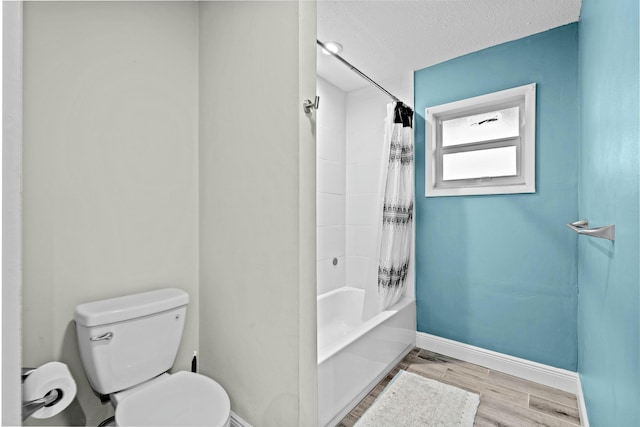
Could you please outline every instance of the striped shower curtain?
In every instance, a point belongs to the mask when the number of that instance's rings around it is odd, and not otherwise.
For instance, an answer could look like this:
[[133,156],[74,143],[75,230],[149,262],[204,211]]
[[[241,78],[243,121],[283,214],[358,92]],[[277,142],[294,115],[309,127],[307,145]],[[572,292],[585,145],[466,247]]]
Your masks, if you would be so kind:
[[387,164],[381,170],[381,196],[382,212],[379,248],[378,281],[378,310],[383,311],[397,302],[403,294],[407,281],[412,243],[414,196],[414,151],[412,122],[413,118],[413,110],[399,101],[389,104],[385,135],[385,150],[383,159]]

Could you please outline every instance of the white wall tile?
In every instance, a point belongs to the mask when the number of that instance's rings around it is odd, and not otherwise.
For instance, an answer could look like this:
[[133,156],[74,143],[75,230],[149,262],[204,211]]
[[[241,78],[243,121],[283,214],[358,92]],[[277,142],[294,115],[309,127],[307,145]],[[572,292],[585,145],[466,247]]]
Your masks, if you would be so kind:
[[[346,94],[339,89],[319,77],[317,83],[317,93],[320,97],[320,107],[317,111],[316,139],[317,145],[317,248],[318,269],[317,273],[318,279],[317,290],[318,294],[343,286],[345,282],[346,222]],[[334,257],[338,257],[339,261],[337,266],[333,266],[331,262]]]
[[379,207],[378,194],[354,194],[347,196],[346,205],[346,221],[347,225],[372,225],[377,224],[381,217],[381,208]]
[[347,227],[346,240],[347,256],[371,257],[375,256],[376,250],[376,242],[377,226],[373,225],[367,226],[357,226],[351,225]]
[[317,81],[317,94],[320,98],[320,106],[317,112],[317,118],[320,123],[336,128],[346,129],[346,104],[347,94],[340,89],[318,76]]
[[316,121],[317,137],[317,158],[344,164],[346,155],[346,94],[339,89],[319,77],[317,80],[317,93],[320,98],[320,107],[317,111]]
[[365,161],[373,161],[381,158],[381,154],[384,135],[384,123],[388,100],[385,95],[370,87],[368,91],[358,91],[350,92],[347,97],[347,118],[346,135],[347,139],[346,160],[347,164]]
[[[368,279],[369,270],[374,258],[366,257],[359,257],[349,256],[346,260],[346,269],[345,282],[346,286],[349,286],[361,288],[365,288],[366,282]],[[376,280],[374,278],[370,280]]]
[[332,259],[325,259],[317,262],[317,294],[319,295],[341,287],[345,286],[345,269],[346,265],[345,261],[345,257],[338,257],[338,263],[335,267],[332,263]]
[[317,232],[317,260],[328,259],[336,257],[344,257],[346,253],[346,234],[344,226],[330,226],[326,227],[318,227]]
[[347,194],[377,193],[379,184],[379,179],[380,161],[372,161],[370,162],[363,162],[348,164],[346,168]]
[[342,164],[345,164],[346,154],[346,140],[345,129],[324,124],[320,122],[317,122],[316,133],[317,157],[318,159],[327,160]]
[[342,126],[337,126],[334,124],[322,122],[319,117],[316,122],[317,142],[317,157],[324,159],[342,163],[346,163],[346,129]]
[[347,132],[346,141],[346,165],[361,162],[380,162],[382,154],[383,142],[383,134],[382,125],[378,129],[362,129],[356,130],[351,133]]
[[346,217],[345,206],[346,199],[344,195],[337,195],[325,193],[319,193],[317,196],[317,226],[331,226],[346,225],[345,215]]
[[346,194],[346,172],[345,165],[321,159],[317,159],[317,190],[319,193]]

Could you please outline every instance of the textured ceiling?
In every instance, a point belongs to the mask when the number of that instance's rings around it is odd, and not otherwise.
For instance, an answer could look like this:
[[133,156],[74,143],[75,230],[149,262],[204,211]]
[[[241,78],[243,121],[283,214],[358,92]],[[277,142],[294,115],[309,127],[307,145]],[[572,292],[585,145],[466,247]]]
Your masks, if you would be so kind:
[[[537,33],[579,20],[581,0],[433,0],[323,1],[317,2],[318,39],[322,41],[338,41],[344,48],[341,56],[375,80],[380,82],[472,52]],[[318,48],[318,74],[344,91],[350,91],[368,85],[365,81],[335,59],[320,53]]]

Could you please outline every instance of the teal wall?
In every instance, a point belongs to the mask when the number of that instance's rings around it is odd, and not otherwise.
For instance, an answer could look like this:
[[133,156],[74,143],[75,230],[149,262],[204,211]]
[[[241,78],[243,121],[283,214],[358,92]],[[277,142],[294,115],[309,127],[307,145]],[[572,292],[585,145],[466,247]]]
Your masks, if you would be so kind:
[[639,81],[638,0],[583,0],[579,30],[579,67],[581,103],[581,148],[579,178],[579,216],[596,225],[616,223],[616,243],[596,239],[580,238],[578,250],[579,294],[578,319],[578,366],[591,426],[640,426],[640,342],[639,213]]
[[[577,197],[579,130],[578,61],[578,24],[572,24],[536,35],[490,48],[415,72],[414,78],[416,121],[416,269],[417,327],[420,331],[561,368],[575,371],[577,367],[577,236],[564,225],[578,218]],[[425,162],[424,156],[425,136],[424,109],[428,107],[526,84],[537,82],[536,194],[424,198]]]

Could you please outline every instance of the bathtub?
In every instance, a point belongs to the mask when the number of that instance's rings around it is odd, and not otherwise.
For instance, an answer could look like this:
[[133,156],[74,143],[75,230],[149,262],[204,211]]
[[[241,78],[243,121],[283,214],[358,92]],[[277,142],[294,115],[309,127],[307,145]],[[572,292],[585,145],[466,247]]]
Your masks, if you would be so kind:
[[365,322],[360,319],[364,300],[364,290],[350,287],[343,287],[318,296],[318,425],[322,427],[335,425],[355,407],[375,386],[415,345],[416,333],[415,299],[405,297],[392,307]]

